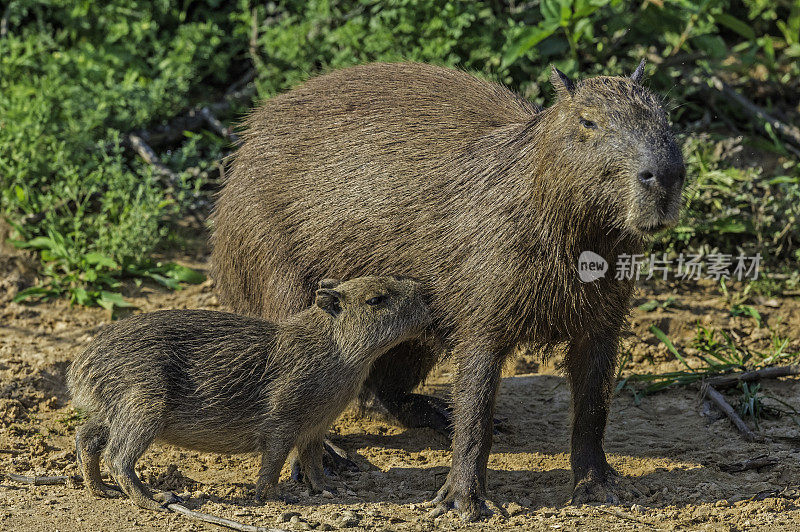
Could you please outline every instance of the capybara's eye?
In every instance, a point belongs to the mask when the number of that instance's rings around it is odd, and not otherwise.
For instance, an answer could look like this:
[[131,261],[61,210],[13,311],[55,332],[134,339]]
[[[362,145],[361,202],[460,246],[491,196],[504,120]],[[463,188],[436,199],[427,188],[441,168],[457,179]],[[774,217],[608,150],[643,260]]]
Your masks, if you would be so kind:
[[378,295],[380,296],[372,297],[365,302],[369,305],[378,305],[382,303],[387,299],[387,295]]
[[580,122],[582,126],[588,129],[597,129],[597,124],[594,122],[581,117]]

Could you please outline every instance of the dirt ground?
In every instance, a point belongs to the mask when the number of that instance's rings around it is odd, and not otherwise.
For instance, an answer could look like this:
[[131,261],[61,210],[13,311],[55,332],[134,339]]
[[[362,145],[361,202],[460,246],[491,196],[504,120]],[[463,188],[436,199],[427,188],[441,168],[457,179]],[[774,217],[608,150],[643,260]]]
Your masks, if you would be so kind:
[[[623,475],[618,483],[619,505],[568,506],[571,480],[568,451],[569,391],[557,367],[557,354],[546,363],[529,353],[522,353],[507,365],[496,412],[505,430],[495,436],[488,473],[490,497],[505,508],[509,516],[496,515],[480,523],[464,524],[452,513],[432,520],[420,503],[431,499],[446,477],[450,460],[449,442],[429,430],[405,430],[379,414],[349,410],[336,422],[331,439],[350,453],[361,470],[331,479],[339,490],[335,498],[309,495],[283,471],[284,491],[298,498],[295,504],[275,502],[258,507],[251,501],[258,464],[256,457],[203,454],[160,445],[152,447],[138,464],[141,477],[155,490],[171,489],[182,495],[192,509],[252,524],[295,530],[398,530],[461,529],[576,530],[581,529],[800,530],[800,427],[787,415],[760,421],[765,443],[747,443],[724,417],[701,398],[696,384],[646,396],[638,406],[630,393],[621,392],[614,399],[605,445],[611,463]],[[73,440],[77,417],[70,405],[64,378],[69,363],[84,345],[111,317],[105,310],[72,307],[62,301],[34,304],[13,304],[9,298],[31,278],[23,258],[0,254],[0,529],[26,531],[55,530],[202,530],[215,528],[172,513],[157,514],[138,509],[126,500],[96,500],[77,487],[18,485],[2,475],[8,472],[30,475],[69,475],[77,473]],[[634,310],[631,330],[624,344],[633,354],[624,374],[677,370],[680,365],[647,329],[655,323],[689,355],[697,322],[729,331],[738,342],[753,349],[769,349],[772,333],[749,318],[730,316],[730,305],[712,285],[640,287],[636,304],[675,298],[670,306],[653,311]],[[143,311],[172,308],[220,308],[210,281],[173,293],[148,285],[127,285],[125,295]],[[767,325],[790,339],[785,351],[800,351],[800,297],[755,300],[755,305]],[[800,379],[790,378],[765,382],[768,392],[800,410]],[[452,369],[445,361],[424,386],[422,391],[446,397]],[[725,472],[726,466],[764,455],[776,460],[775,465],[737,473]],[[201,248],[184,257],[184,263],[205,270],[205,253]]]

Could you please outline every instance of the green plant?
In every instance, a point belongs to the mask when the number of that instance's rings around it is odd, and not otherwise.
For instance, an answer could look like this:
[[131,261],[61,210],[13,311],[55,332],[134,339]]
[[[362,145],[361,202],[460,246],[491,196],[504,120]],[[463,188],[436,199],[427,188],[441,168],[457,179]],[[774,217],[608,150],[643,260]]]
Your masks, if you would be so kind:
[[702,363],[693,365],[689,363],[689,357],[680,351],[660,328],[654,325],[649,328],[654,336],[666,346],[668,351],[686,369],[660,373],[632,373],[625,375],[625,371],[633,357],[630,351],[623,351],[617,377],[616,393],[626,390],[633,395],[635,403],[639,404],[643,397],[672,387],[693,384],[708,378],[732,372],[740,372],[765,367],[779,361],[797,360],[800,353],[788,353],[784,351],[789,341],[773,331],[770,350],[764,352],[753,350],[737,344],[731,335],[723,330],[707,328],[698,323],[691,346],[698,352],[694,356]]
[[[671,117],[684,138],[690,179],[685,213],[678,227],[659,238],[653,250],[671,253],[762,253],[764,266],[789,275],[779,286],[762,277],[753,283],[754,293],[774,292],[800,284],[796,263],[800,258],[800,167],[768,124],[756,124],[711,87],[711,75],[719,76],[787,122],[797,121],[794,80],[800,78],[800,7],[793,0],[665,0],[653,3],[622,0],[543,0],[536,2],[445,0],[322,0],[271,2],[189,0],[182,2],[127,0],[12,0],[6,4],[7,33],[0,39],[0,214],[14,226],[14,240],[41,254],[43,284],[25,293],[29,297],[68,296],[74,303],[115,305],[118,283],[127,276],[173,279],[153,269],[153,258],[180,220],[211,202],[216,183],[204,175],[230,147],[228,141],[209,131],[187,132],[183,141],[154,147],[163,162],[179,177],[174,181],[163,181],[124,144],[128,131],[151,127],[215,99],[252,67],[260,98],[270,97],[326,70],[369,61],[416,60],[462,68],[509,85],[540,105],[548,103],[551,93],[547,80],[551,62],[572,76],[629,74],[643,56],[650,60],[647,85],[666,97]],[[220,118],[229,123],[239,117],[245,108],[235,108]],[[760,154],[758,159],[738,157],[744,148]]]

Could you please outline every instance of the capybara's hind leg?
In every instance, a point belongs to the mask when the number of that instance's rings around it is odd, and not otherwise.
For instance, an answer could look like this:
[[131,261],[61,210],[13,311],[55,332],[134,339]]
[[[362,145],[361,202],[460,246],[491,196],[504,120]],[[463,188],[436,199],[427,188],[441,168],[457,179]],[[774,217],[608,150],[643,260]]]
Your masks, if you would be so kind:
[[108,441],[109,429],[105,422],[90,417],[76,432],[76,453],[86,489],[93,495],[99,497],[119,497],[123,494],[116,489],[104,483],[101,478],[100,463],[101,454]]
[[134,467],[137,461],[153,441],[157,432],[155,425],[147,426],[127,427],[115,424],[111,428],[109,442],[106,449],[106,459],[115,479],[122,490],[127,494],[134,504],[143,508],[158,511],[168,511],[160,503],[154,500],[149,490],[136,475]]

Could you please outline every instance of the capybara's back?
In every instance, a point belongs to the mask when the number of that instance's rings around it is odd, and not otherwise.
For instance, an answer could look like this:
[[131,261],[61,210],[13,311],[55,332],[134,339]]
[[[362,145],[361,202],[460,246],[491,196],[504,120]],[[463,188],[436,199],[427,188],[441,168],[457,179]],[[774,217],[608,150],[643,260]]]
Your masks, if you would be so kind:
[[[445,266],[447,251],[439,249],[442,224],[458,223],[446,218],[442,209],[452,201],[467,174],[455,161],[466,147],[499,126],[527,121],[538,109],[501,85],[489,83],[463,72],[417,63],[370,64],[330,73],[265,102],[246,120],[242,146],[237,152],[214,213],[212,269],[219,291],[235,311],[276,319],[308,305],[310,289],[324,276],[347,278],[351,272],[421,275]],[[467,227],[455,234],[454,246],[471,245]],[[417,260],[431,261],[425,269],[412,266]]]

